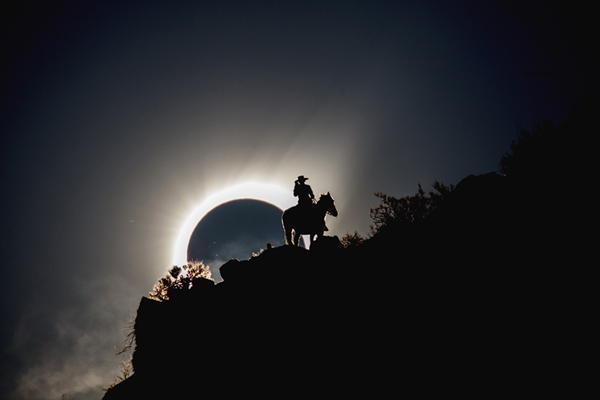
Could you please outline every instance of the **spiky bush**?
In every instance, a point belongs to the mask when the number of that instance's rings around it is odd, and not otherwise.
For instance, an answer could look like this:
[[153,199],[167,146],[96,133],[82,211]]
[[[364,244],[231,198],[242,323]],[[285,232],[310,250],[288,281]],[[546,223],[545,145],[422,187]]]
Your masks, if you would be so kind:
[[120,370],[120,374],[115,378],[114,382],[107,387],[102,388],[106,392],[114,387],[118,384],[129,378],[133,373],[132,355],[125,360],[121,363]]
[[447,186],[440,182],[435,181],[432,185],[436,192],[431,192],[427,195],[419,183],[417,192],[413,195],[404,196],[399,198],[380,192],[374,193],[381,201],[380,205],[371,209],[370,213],[373,223],[371,226],[371,234],[373,235],[387,227],[393,227],[399,224],[419,222],[431,214],[431,213],[454,189],[453,185]]
[[345,248],[354,248],[358,247],[364,243],[367,238],[364,237],[358,233],[358,231],[353,232],[355,233],[350,233],[348,232],[340,238],[340,241]]

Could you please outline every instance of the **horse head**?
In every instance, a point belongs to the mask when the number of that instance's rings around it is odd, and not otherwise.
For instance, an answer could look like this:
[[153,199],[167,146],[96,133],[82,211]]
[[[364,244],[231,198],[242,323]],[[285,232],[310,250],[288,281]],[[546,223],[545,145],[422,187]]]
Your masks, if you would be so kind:
[[334,217],[338,217],[338,212],[333,198],[329,192],[325,193],[327,194],[321,194],[319,200],[317,204],[321,205],[326,211],[329,214]]

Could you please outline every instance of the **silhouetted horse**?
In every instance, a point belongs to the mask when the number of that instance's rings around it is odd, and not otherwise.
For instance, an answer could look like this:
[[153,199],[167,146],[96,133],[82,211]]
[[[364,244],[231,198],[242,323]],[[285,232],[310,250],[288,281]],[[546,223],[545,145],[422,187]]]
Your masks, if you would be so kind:
[[325,218],[327,213],[337,218],[338,213],[332,196],[329,193],[325,194],[321,194],[317,204],[301,205],[297,205],[285,210],[282,216],[283,227],[285,232],[286,244],[299,245],[299,236],[305,234],[310,235],[310,243],[312,244],[314,236],[321,237],[327,229],[325,223]]

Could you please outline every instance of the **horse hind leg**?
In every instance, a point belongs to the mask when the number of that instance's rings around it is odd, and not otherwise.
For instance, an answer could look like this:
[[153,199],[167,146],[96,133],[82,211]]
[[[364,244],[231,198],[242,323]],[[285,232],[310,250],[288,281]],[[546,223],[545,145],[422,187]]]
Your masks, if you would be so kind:
[[297,234],[295,230],[291,228],[289,228],[289,229],[284,226],[285,237],[285,241],[286,245],[296,245],[297,247]]
[[284,231],[285,243],[286,245],[290,245],[293,243],[293,239],[292,234],[293,236],[293,230],[289,223],[288,216],[286,212],[284,212],[281,219],[282,225]]
[[292,229],[289,229],[284,226],[285,240],[285,244],[288,245],[294,244],[293,243],[293,234]]

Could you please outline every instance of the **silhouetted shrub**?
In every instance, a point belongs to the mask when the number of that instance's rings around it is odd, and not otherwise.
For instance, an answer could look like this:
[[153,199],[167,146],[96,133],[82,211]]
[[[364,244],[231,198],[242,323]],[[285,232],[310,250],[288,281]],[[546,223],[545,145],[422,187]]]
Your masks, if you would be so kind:
[[353,248],[358,247],[364,243],[366,239],[366,238],[361,235],[356,231],[353,233],[347,233],[340,238],[340,240],[342,244],[345,248]]
[[370,210],[370,215],[373,221],[373,225],[371,225],[371,234],[374,234],[386,227],[390,227],[405,223],[412,223],[420,221],[427,217],[454,189],[453,185],[448,187],[442,183],[435,181],[432,185],[437,192],[431,192],[427,195],[420,184],[418,184],[418,190],[414,195],[397,198],[378,191],[374,195],[382,200],[380,205]]
[[159,279],[157,283],[149,294],[149,297],[155,300],[162,301],[170,300],[176,292],[188,290],[192,288],[194,279],[200,278],[212,280],[210,269],[201,262],[193,261],[181,267],[177,266],[174,266],[168,271],[167,275]]
[[505,176],[510,177],[539,177],[553,172],[552,167],[560,163],[560,155],[561,141],[559,137],[559,131],[548,119],[541,124],[535,123],[531,132],[518,126],[517,129],[517,138],[511,144],[511,152],[504,155],[501,159],[499,165],[499,172]]

